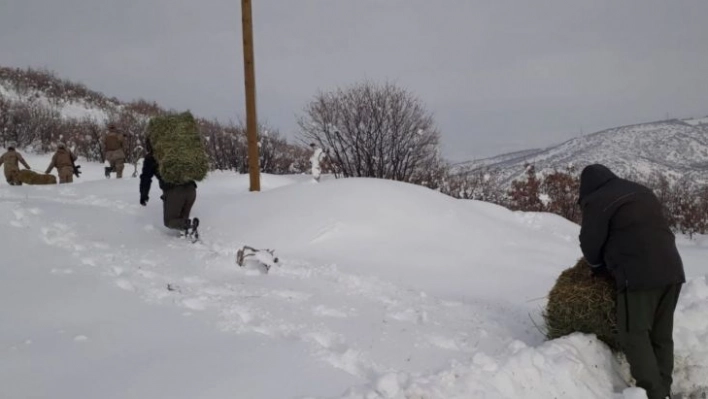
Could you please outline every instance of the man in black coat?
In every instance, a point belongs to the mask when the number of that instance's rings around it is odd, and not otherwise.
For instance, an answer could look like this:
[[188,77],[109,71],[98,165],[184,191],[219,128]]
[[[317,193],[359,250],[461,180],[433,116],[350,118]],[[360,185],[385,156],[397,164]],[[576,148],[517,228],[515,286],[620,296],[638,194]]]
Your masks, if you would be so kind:
[[146,206],[149,199],[149,194],[153,177],[157,177],[159,185],[163,192],[161,198],[163,201],[163,222],[166,227],[177,230],[181,230],[188,234],[195,232],[199,222],[197,218],[189,219],[191,210],[196,200],[196,183],[192,181],[179,185],[171,184],[164,181],[159,174],[159,165],[153,154],[151,145],[148,140],[146,143],[147,153],[143,162],[142,172],[140,178],[140,204]]
[[587,167],[581,172],[579,202],[582,209],[582,226],[580,236],[580,245],[585,258],[596,274],[606,273],[614,276],[618,288],[617,305],[617,319],[619,338],[637,385],[646,390],[649,399],[662,399],[670,396],[674,358],[673,353],[673,318],[681,287],[685,280],[682,261],[675,244],[675,237],[669,227],[657,198],[649,188],[618,177],[603,165],[595,164]]

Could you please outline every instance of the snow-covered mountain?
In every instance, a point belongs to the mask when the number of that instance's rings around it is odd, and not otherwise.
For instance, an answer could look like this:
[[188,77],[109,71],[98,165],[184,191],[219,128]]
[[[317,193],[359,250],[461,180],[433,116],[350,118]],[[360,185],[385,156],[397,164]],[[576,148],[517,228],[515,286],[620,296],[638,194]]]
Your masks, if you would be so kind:
[[605,164],[620,175],[646,178],[656,171],[672,179],[687,176],[694,180],[704,182],[708,181],[708,118],[701,119],[669,120],[618,127],[569,140],[559,145],[543,149],[536,149],[506,154],[485,159],[457,164],[456,168],[459,173],[467,173],[486,168],[498,170],[502,180],[507,183],[522,175],[526,164],[534,164],[539,172],[555,169],[564,169],[571,163],[579,169],[589,164],[596,163]]

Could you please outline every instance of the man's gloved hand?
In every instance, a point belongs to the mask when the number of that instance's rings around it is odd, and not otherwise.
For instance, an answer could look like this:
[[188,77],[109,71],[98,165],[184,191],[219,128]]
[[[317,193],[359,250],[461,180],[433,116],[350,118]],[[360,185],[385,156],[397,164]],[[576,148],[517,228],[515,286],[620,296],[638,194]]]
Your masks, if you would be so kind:
[[141,195],[140,199],[140,203],[142,206],[146,206],[148,201],[149,201],[149,197],[146,195]]
[[613,278],[612,274],[611,273],[607,267],[603,264],[595,267],[591,267],[591,272],[593,276],[593,277],[602,278]]

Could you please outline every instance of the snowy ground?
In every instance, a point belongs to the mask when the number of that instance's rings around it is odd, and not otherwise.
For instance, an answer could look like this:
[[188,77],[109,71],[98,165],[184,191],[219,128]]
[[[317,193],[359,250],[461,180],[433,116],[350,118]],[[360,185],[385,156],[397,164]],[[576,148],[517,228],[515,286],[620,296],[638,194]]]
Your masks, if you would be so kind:
[[[514,213],[487,203],[456,200],[416,186],[371,179],[326,180],[316,185],[308,176],[262,176],[262,193],[248,193],[248,177],[218,172],[200,185],[194,213],[202,219],[202,243],[192,244],[162,229],[159,190],[155,184],[148,207],[138,205],[138,179],[104,180],[101,165],[83,163],[84,173],[75,185],[44,187],[0,187],[0,254],[0,398],[467,398],[620,398],[627,385],[627,372],[593,336],[577,335],[546,343],[532,320],[539,322],[544,298],[558,274],[581,256],[577,247],[578,227],[554,215]],[[684,394],[699,391],[708,379],[708,264],[708,238],[679,240],[690,281],[683,291],[676,322],[677,369],[674,390]],[[236,266],[235,254],[243,245],[275,249],[281,263],[266,274],[258,265]],[[46,168],[48,156],[25,156],[35,170]]]

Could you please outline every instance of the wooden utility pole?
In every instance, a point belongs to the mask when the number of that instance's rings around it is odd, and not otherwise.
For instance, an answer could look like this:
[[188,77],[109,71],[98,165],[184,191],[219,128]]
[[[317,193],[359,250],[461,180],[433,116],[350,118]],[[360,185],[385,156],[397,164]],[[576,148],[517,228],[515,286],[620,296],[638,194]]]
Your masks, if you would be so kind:
[[246,104],[246,115],[250,185],[250,191],[260,191],[260,180],[259,151],[257,126],[256,97],[254,55],[252,13],[252,7],[251,0],[242,0],[242,17],[243,39],[245,84]]

